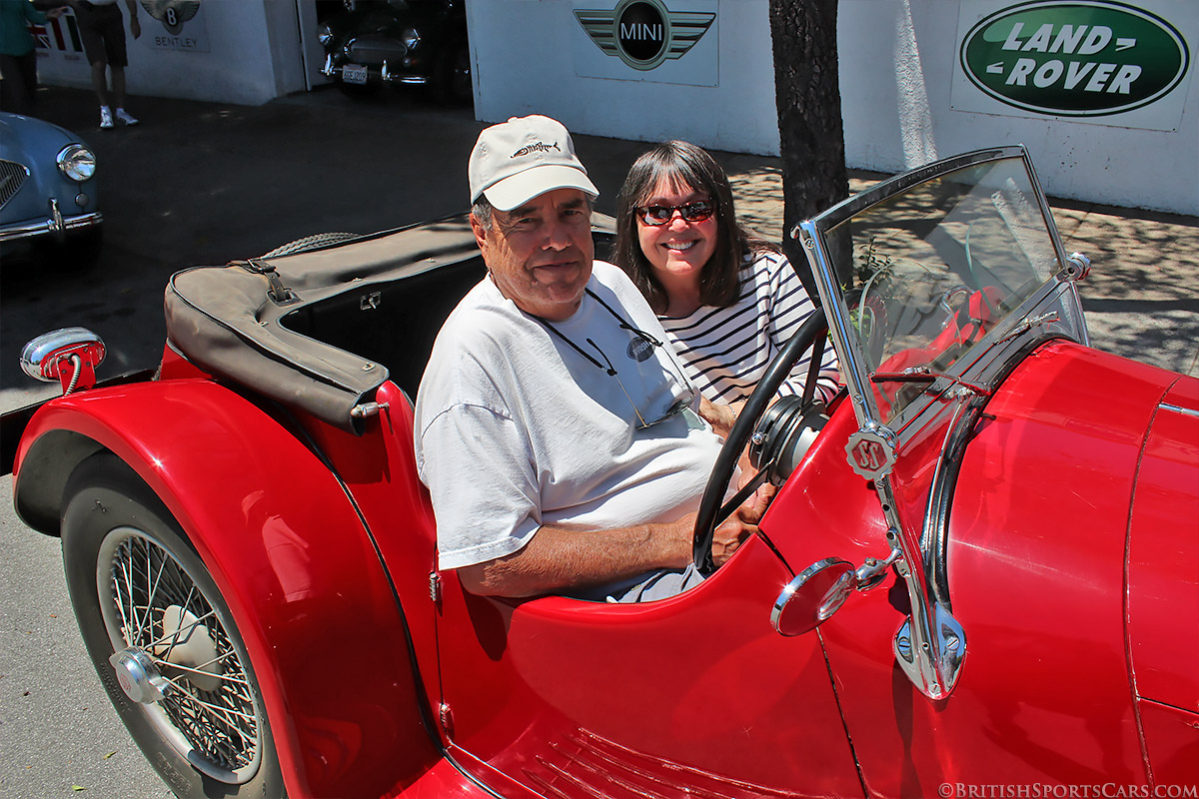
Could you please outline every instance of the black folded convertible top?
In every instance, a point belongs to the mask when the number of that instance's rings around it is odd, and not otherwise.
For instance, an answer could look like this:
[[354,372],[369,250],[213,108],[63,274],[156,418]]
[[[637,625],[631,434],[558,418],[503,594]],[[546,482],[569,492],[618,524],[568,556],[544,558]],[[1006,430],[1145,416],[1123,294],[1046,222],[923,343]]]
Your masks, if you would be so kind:
[[466,216],[460,216],[378,234],[334,246],[298,254],[236,262],[225,266],[188,268],[173,275],[164,294],[168,344],[205,371],[307,412],[337,427],[359,433],[352,408],[371,399],[374,392],[389,376],[387,367],[290,329],[280,322],[284,316],[346,292],[394,281],[479,256]]

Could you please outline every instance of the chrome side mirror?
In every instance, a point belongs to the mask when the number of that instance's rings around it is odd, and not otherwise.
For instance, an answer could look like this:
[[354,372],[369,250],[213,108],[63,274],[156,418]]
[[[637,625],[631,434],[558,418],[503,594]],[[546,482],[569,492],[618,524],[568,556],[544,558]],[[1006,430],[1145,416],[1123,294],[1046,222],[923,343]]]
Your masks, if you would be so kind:
[[813,630],[833,615],[843,604],[856,587],[856,570],[850,562],[834,558],[827,558],[813,564],[792,580],[783,590],[774,604],[771,614],[771,623],[776,631],[785,636],[797,636]]
[[96,385],[95,369],[106,357],[105,345],[98,335],[82,327],[73,327],[55,330],[37,337],[26,344],[21,354],[21,368],[29,376],[45,382],[60,381],[65,395],[79,389],[87,389]]
[[842,559],[828,558],[815,562],[793,579],[781,592],[772,609],[771,623],[776,631],[785,636],[801,635],[817,627],[838,611],[853,591],[867,591],[880,585],[888,569],[903,556],[899,549],[893,549],[890,555],[882,560],[870,558],[859,568]]

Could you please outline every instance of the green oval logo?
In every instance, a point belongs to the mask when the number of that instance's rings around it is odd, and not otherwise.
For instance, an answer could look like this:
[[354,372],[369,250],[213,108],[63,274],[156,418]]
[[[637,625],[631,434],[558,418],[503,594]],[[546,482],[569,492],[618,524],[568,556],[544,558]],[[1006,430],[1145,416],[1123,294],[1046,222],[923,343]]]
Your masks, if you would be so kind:
[[1035,1],[1012,6],[984,18],[969,31],[960,47],[960,61],[967,76],[982,91],[1005,104],[1032,111],[1065,116],[1100,116],[1125,112],[1145,106],[1166,95],[1181,82],[1189,66],[1189,48],[1177,29],[1156,15],[1113,0],[1077,0],[1070,2]]

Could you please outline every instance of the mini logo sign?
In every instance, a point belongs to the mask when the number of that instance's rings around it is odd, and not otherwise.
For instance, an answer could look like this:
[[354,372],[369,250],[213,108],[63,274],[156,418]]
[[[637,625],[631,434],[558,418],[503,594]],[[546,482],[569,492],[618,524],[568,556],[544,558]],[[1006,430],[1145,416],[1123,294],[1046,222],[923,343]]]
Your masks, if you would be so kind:
[[1011,6],[979,21],[962,40],[959,57],[965,74],[975,86],[998,101],[1022,109],[1060,116],[1100,116],[1126,112],[1152,103],[1175,89],[1188,70],[1190,54],[1185,39],[1169,22],[1149,12],[1112,0],[1077,0],[1073,2],[1036,1]]
[[695,12],[670,12],[661,0],[622,0],[612,10],[596,9],[579,9],[574,12],[586,33],[605,54],[618,57],[627,65],[637,70],[652,70],[668,59],[678,59],[688,52],[702,37],[714,20],[716,14]]

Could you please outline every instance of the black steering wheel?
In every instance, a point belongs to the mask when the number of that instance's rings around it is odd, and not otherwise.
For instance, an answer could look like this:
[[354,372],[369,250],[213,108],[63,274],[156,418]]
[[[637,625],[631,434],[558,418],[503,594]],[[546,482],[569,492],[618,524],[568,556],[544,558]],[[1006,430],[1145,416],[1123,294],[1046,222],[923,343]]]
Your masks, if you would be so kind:
[[716,460],[701,500],[694,529],[693,556],[696,569],[705,576],[716,570],[711,553],[715,529],[760,486],[768,474],[771,464],[762,463],[753,477],[734,497],[722,505],[722,501],[741,455],[761,417],[780,386],[808,349],[814,350],[802,400],[802,408],[812,405],[827,332],[827,321],[821,309],[817,308],[776,356],[743,407]]

